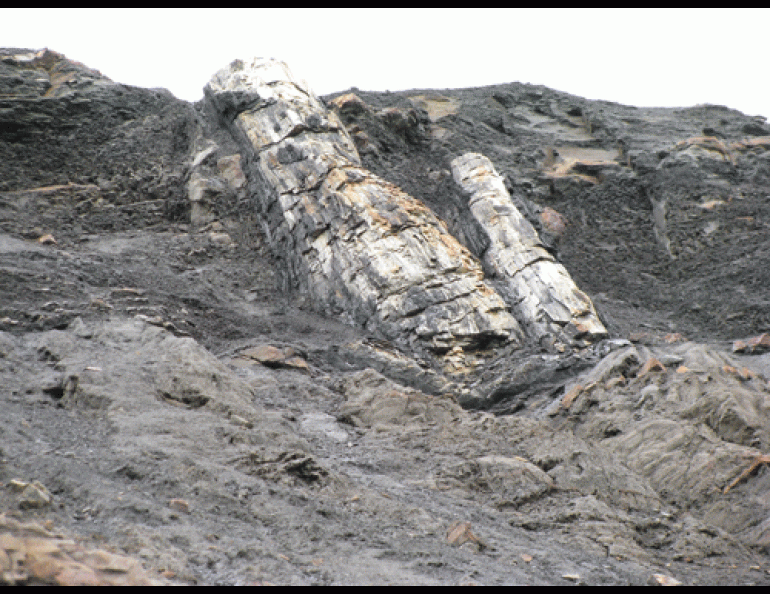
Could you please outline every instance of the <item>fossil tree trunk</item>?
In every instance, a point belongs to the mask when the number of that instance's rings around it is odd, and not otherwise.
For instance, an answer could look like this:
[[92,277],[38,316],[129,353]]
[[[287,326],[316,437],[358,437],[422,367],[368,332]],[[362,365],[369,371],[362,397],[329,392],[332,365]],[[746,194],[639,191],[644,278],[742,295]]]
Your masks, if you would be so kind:
[[368,328],[391,339],[417,347],[423,345],[435,352],[483,347],[490,343],[520,341],[523,333],[503,298],[485,282],[481,265],[447,230],[446,225],[419,201],[361,167],[359,156],[350,137],[334,112],[326,108],[302,82],[295,81],[283,62],[258,59],[248,63],[236,61],[215,75],[204,91],[242,145],[247,161],[246,167],[268,227],[269,240],[275,252],[285,258],[291,282],[307,295],[316,310]]
[[605,336],[607,332],[600,320],[589,297],[578,288],[564,267],[543,247],[535,230],[512,203],[503,181],[487,157],[475,153],[468,153],[451,161],[454,179],[470,197],[469,206],[472,213],[489,237],[490,244],[484,256],[484,262],[500,280],[500,288],[528,335],[537,340],[557,341],[572,344]]

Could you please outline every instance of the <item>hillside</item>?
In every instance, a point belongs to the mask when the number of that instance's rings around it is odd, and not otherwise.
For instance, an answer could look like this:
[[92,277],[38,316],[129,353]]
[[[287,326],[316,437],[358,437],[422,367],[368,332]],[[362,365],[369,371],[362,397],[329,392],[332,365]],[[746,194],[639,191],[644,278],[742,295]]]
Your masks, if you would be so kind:
[[770,125],[724,106],[632,108],[517,82],[482,88],[373,93],[351,88],[319,99],[278,62],[235,62],[212,75],[204,100],[192,105],[166,91],[125,86],[52,50],[0,49],[0,566],[5,584],[546,585],[766,585],[770,583],[770,298]]

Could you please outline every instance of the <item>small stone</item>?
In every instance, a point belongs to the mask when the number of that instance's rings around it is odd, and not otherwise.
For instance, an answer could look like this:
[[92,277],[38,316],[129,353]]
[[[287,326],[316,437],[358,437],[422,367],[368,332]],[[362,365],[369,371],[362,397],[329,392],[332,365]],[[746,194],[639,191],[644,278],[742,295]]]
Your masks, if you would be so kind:
[[231,414],[230,419],[233,423],[239,426],[246,428],[253,428],[254,423],[247,419],[235,414]]
[[19,505],[22,509],[37,508],[45,507],[51,503],[52,497],[46,488],[40,483],[36,481],[33,483],[28,485],[23,489]]
[[173,510],[189,514],[190,512],[190,503],[183,499],[179,499],[175,498],[170,500],[168,505]]
[[145,295],[145,290],[131,287],[122,287],[120,288],[116,288],[111,290],[111,297],[139,297]]
[[346,114],[359,115],[367,112],[369,109],[365,102],[353,93],[348,93],[335,98],[330,101],[331,105],[337,109],[341,113]]
[[540,215],[540,219],[543,225],[549,232],[558,237],[565,233],[568,223],[567,219],[558,212],[550,207],[545,207]]
[[672,577],[661,574],[654,574],[648,582],[649,585],[654,586],[679,586],[683,584],[681,582]]
[[213,244],[225,247],[231,247],[235,245],[235,243],[229,234],[224,232],[209,232],[209,239]]
[[8,484],[10,489],[16,491],[23,491],[23,489],[27,487],[29,483],[26,482],[19,479],[11,479]]
[[467,543],[471,543],[476,546],[479,550],[486,548],[487,545],[476,536],[471,530],[471,523],[466,521],[455,521],[449,528],[447,532],[447,541],[451,544],[457,546],[461,546]]
[[683,335],[680,333],[669,333],[664,337],[664,341],[668,343],[682,342],[684,339]]
[[108,311],[112,309],[112,306],[102,299],[98,298],[94,298],[90,301],[89,306],[95,309],[102,311]]
[[765,333],[761,335],[747,339],[734,341],[733,346],[733,352],[748,354],[758,354],[770,350],[770,334]]
[[276,368],[291,368],[304,371],[309,371],[309,366],[303,357],[290,347],[281,348],[270,345],[260,345],[240,351],[240,357],[255,360],[267,367]]
[[652,372],[666,372],[666,367],[657,359],[651,356],[644,364],[640,370],[636,376],[640,378]]
[[739,380],[743,381],[747,381],[757,376],[752,371],[745,367],[739,369],[735,367],[728,365],[724,365],[722,368],[723,371],[738,378]]
[[623,375],[619,375],[612,378],[606,381],[604,386],[606,390],[612,389],[618,386],[622,386],[626,384],[626,379]]

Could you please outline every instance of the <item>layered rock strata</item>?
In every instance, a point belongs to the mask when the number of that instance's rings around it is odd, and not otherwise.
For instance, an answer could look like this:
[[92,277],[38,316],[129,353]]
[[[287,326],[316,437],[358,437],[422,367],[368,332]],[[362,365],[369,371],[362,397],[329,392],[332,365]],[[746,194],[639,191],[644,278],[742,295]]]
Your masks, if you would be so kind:
[[266,234],[275,252],[285,260],[290,282],[306,295],[315,310],[380,333],[388,338],[416,346],[423,345],[435,352],[481,348],[493,342],[519,341],[524,335],[503,298],[485,282],[481,264],[448,231],[444,223],[416,199],[363,168],[354,144],[335,113],[326,108],[304,83],[295,80],[283,62],[256,59],[249,63],[237,60],[216,74],[205,88],[206,96],[241,144],[252,191],[266,223]]
[[452,161],[453,178],[469,196],[469,209],[489,238],[489,246],[484,255],[484,262],[501,281],[500,290],[512,305],[517,318],[529,336],[540,341],[575,343],[604,337],[607,333],[589,297],[578,288],[566,270],[541,243],[536,231],[513,204],[502,180],[489,159],[477,153],[468,153]]

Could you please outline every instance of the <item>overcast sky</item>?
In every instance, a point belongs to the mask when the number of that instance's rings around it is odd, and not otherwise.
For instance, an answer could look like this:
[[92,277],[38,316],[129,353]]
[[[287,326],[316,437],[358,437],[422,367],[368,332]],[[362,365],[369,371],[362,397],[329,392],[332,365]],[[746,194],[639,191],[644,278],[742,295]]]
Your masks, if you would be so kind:
[[165,87],[182,99],[196,101],[213,73],[237,58],[272,57],[286,61],[295,75],[306,80],[318,95],[356,88],[381,91],[420,88],[457,88],[519,81],[543,85],[580,96],[639,106],[683,107],[704,103],[725,105],[751,115],[770,116],[770,45],[767,31],[770,20],[770,9],[553,9],[384,8],[114,9],[0,8],[0,46],[55,50],[98,70],[117,82],[144,87]]

